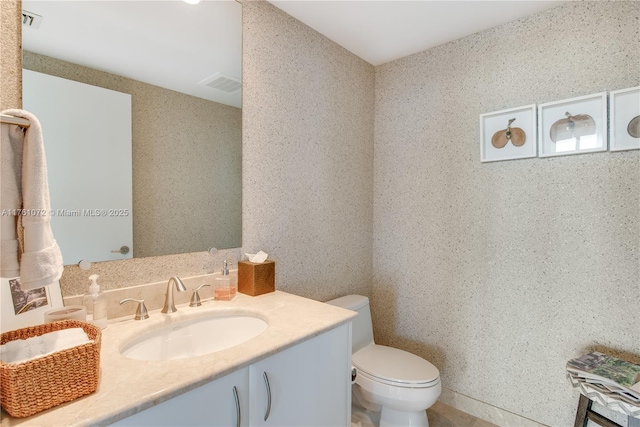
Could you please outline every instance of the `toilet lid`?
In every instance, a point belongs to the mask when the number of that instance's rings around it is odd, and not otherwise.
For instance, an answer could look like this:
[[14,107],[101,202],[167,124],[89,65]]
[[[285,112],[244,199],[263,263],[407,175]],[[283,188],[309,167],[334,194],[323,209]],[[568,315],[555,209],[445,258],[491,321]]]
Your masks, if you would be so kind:
[[378,378],[386,382],[404,383],[409,384],[424,384],[433,382],[439,378],[439,372],[437,368],[429,362],[420,357],[408,352],[394,348],[380,345],[373,344],[363,348],[352,355],[352,362],[357,369],[373,377]]

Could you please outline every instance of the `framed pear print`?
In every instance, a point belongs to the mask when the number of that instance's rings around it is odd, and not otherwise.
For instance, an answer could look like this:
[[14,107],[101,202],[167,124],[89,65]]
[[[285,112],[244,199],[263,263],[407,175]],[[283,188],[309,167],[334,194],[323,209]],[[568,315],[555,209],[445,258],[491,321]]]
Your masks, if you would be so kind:
[[519,159],[536,157],[536,105],[527,106],[488,113],[480,115],[480,138],[481,162],[488,162]]
[[610,92],[610,151],[620,151],[625,150],[640,149],[640,86],[632,88],[614,91]]
[[542,104],[538,108],[539,144],[539,157],[547,157],[607,151],[607,101],[606,92]]

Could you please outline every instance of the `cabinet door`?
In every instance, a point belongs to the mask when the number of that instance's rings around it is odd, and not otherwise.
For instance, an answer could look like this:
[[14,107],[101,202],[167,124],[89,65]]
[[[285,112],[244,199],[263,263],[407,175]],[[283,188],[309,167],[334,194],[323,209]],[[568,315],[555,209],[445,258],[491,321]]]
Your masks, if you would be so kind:
[[[249,385],[249,368],[245,368],[152,407],[113,424],[119,426],[215,426],[234,427],[238,425],[245,426],[249,426]],[[237,392],[240,406],[240,413],[241,423],[238,424],[235,396],[233,390],[235,386]]]
[[[350,425],[350,412],[351,384],[350,380],[351,356],[351,324],[349,323],[290,348],[250,366],[250,426],[272,426],[276,427],[293,426],[343,426]],[[268,407],[268,388],[271,396],[269,414],[265,422]],[[265,372],[268,379],[268,387],[265,382]]]

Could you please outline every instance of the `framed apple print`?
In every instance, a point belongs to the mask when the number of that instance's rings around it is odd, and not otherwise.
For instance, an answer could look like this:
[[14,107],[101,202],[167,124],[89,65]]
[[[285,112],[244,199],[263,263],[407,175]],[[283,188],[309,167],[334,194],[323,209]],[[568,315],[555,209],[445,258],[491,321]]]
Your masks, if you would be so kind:
[[546,157],[607,151],[607,101],[606,92],[542,104],[538,108],[539,146],[538,152],[539,157]]

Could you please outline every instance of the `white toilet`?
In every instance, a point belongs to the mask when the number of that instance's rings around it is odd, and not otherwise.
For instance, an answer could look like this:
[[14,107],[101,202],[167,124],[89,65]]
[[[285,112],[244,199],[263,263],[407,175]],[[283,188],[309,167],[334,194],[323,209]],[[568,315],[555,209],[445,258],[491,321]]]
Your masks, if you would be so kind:
[[374,344],[369,300],[366,296],[349,295],[326,302],[329,304],[359,312],[352,324],[352,363],[356,370],[355,382],[352,387],[352,405],[354,413],[361,414],[363,409],[370,415],[374,424],[379,423],[380,427],[395,426],[418,426],[425,427],[429,425],[425,410],[435,403],[441,392],[441,385],[438,369],[427,361],[411,353],[390,347]]

